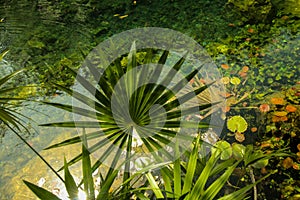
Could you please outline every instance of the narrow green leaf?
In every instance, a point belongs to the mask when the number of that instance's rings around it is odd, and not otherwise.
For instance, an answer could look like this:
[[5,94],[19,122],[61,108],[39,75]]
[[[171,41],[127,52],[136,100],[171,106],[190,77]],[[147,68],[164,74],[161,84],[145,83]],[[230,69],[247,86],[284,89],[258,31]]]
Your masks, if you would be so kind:
[[[101,97],[97,97],[98,94],[97,91],[99,92],[100,91],[96,90],[94,95],[97,99],[98,101],[95,100],[90,98],[87,96],[75,91],[68,88],[55,83],[53,83],[57,88],[67,93],[73,97],[75,99],[76,99],[81,102],[93,109],[97,110],[98,112],[106,114],[111,115],[110,104],[110,102],[106,102],[104,101],[105,99],[100,96]],[[97,102],[99,101],[101,103],[99,103]],[[106,105],[107,103],[108,105],[108,106]]]
[[91,163],[90,158],[90,154],[88,150],[88,146],[85,131],[85,129],[83,129],[82,146],[82,164],[83,176],[84,190],[87,196],[87,199],[93,200],[95,199],[94,186],[92,174]]
[[22,68],[22,69],[16,71],[8,75],[7,75],[4,77],[0,79],[0,86],[1,86],[9,80],[14,77],[18,74],[26,70],[26,68]]
[[[104,95],[94,86],[85,78],[81,76],[82,75],[76,73],[75,71],[70,68],[69,67],[69,71],[72,71],[74,75],[75,73],[76,75],[76,79],[91,95],[95,96],[96,99],[100,102],[107,107],[111,106],[110,105],[109,99],[110,95],[108,94]],[[101,76],[99,85],[101,88],[105,90],[104,92],[108,90],[109,87],[110,89],[110,85],[108,85],[106,81],[104,76]],[[99,79],[95,80],[98,81]],[[87,66],[90,67],[92,66]]]
[[161,172],[162,178],[164,182],[164,186],[166,193],[167,198],[174,198],[174,193],[172,188],[171,181],[172,180],[168,174],[171,174],[170,170],[165,167],[163,168],[162,168],[160,172]]
[[42,102],[45,104],[53,106],[57,108],[59,108],[67,111],[70,112],[83,116],[88,117],[92,119],[96,119],[100,121],[113,121],[114,119],[112,115],[103,114],[97,111],[93,111],[91,110],[78,107],[64,104],[48,102]]
[[193,146],[193,149],[189,157],[189,160],[188,160],[186,172],[183,184],[184,184],[183,187],[182,194],[184,194],[192,190],[192,185],[195,172],[197,163],[198,153],[198,147],[200,143],[200,134],[199,134],[196,140],[196,141]]
[[101,128],[105,130],[106,129],[111,128],[115,128],[118,126],[113,122],[101,122],[101,123],[97,121],[68,121],[64,122],[52,123],[45,124],[41,124],[38,126],[47,126],[56,127],[81,128]]
[[213,200],[218,193],[222,188],[227,181],[230,176],[231,176],[233,171],[240,162],[236,162],[235,164],[229,167],[228,168],[223,174],[208,187],[201,198],[203,200]]
[[[108,137],[101,140],[89,148],[88,151],[91,153],[93,153],[101,148],[111,141],[114,141],[114,143],[107,148],[103,153],[101,157],[100,157],[96,163],[99,161],[104,161],[110,154],[113,150],[114,149],[114,145],[121,139],[122,139],[123,135],[122,132],[118,132],[118,133],[108,136]],[[68,164],[69,166],[77,162],[82,159],[82,153],[70,160]],[[57,171],[60,171],[64,168],[62,168]],[[95,168],[92,169],[95,170]]]
[[167,111],[171,110],[186,102],[187,102],[205,90],[214,83],[213,81],[213,83],[203,86],[197,89],[193,89],[192,91],[188,92],[182,96],[179,96],[181,97],[175,99],[170,102],[165,104],[164,107]]
[[9,49],[6,49],[0,53],[0,60],[1,62],[4,57],[9,51]]
[[168,90],[156,100],[155,104],[159,104],[163,105],[164,104],[169,100],[172,98],[182,89],[188,84],[189,84],[189,82],[198,72],[201,68],[200,66],[198,69],[196,69],[193,71],[188,75],[176,83],[175,87],[174,85],[170,90]]
[[246,186],[234,192],[224,196],[218,199],[221,200],[233,200],[231,199],[237,200],[241,200],[245,198],[247,194],[248,191],[254,187],[252,186],[254,186],[271,175],[277,172],[276,170],[272,172],[273,173],[268,174],[254,183]]
[[177,158],[174,162],[174,171],[173,169],[174,177],[174,192],[175,198],[179,198],[181,195],[181,167],[179,155],[179,146],[178,141],[176,141],[175,148],[175,157]]
[[192,190],[186,198],[189,200],[201,199],[200,198],[202,194],[203,196],[205,185],[210,175],[210,174],[214,167],[220,155],[219,152],[218,152],[213,153],[212,151],[212,154],[206,164],[200,175],[195,184]]
[[65,186],[69,196],[69,198],[74,199],[78,198],[78,189],[73,177],[70,172],[68,168],[68,166],[65,156],[64,158],[64,166],[65,182]]
[[42,200],[62,200],[56,196],[52,193],[36,185],[31,183],[24,180],[23,181],[26,185],[36,196]]
[[113,172],[109,174],[111,175],[107,177],[102,184],[101,187],[100,191],[97,197],[97,200],[102,200],[107,198],[109,193],[109,189],[110,189],[114,181],[117,176],[119,171],[117,170],[113,170]]
[[138,199],[143,200],[150,200],[150,198],[146,197],[143,193],[139,192],[134,192],[135,194],[138,198]]
[[161,198],[165,198],[164,197],[161,190],[160,189],[151,173],[149,171],[146,175],[148,181],[151,187],[151,188],[155,195],[157,199]]
[[[89,140],[102,137],[105,136],[107,136],[111,134],[116,133],[120,131],[118,128],[111,128],[113,129],[109,129],[102,131],[98,131],[86,134],[87,138],[87,140]],[[60,147],[77,143],[82,142],[81,136],[77,136],[72,138],[71,138],[55,144],[51,145],[46,148],[43,149],[45,150],[55,148],[56,148]]]

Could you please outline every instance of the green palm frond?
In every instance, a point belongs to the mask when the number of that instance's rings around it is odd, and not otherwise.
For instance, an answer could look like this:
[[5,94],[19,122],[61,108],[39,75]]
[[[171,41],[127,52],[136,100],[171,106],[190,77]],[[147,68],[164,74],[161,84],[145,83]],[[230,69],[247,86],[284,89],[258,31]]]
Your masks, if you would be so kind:
[[[44,103],[75,114],[76,120],[70,121],[42,124],[44,126],[79,128],[87,129],[86,137],[87,141],[96,141],[87,149],[91,154],[98,151],[102,152],[91,169],[95,169],[105,162],[110,162],[110,167],[116,166],[115,162],[132,157],[131,152],[136,150],[136,141],[140,142],[137,152],[147,154],[161,163],[164,159],[170,160],[174,158],[175,139],[179,141],[180,145],[193,141],[193,134],[197,133],[198,129],[208,128],[209,124],[193,118],[201,111],[209,109],[219,102],[200,104],[194,100],[196,96],[207,90],[213,82],[206,85],[193,87],[188,83],[199,74],[200,67],[191,69],[184,73],[182,69],[187,67],[187,53],[176,57],[173,52],[150,49],[136,51],[134,42],[128,55],[124,55],[115,60],[105,69],[93,63],[93,59],[85,60],[86,69],[92,76],[88,77],[71,69],[67,69],[76,77],[80,90],[75,87],[71,89],[54,83],[55,87],[73,96],[73,105],[69,105],[49,102]],[[45,148],[50,149],[81,142],[83,136],[77,136]],[[81,153],[68,162],[69,166],[83,158]],[[125,164],[125,171],[129,168],[129,164]],[[180,146],[181,153],[186,147]]]
[[22,127],[26,129],[24,130],[27,130],[25,126],[23,124],[21,120],[21,115],[15,110],[16,104],[12,104],[9,102],[13,101],[17,101],[20,102],[26,99],[22,98],[17,98],[13,97],[5,96],[8,92],[15,91],[19,88],[14,87],[10,88],[3,88],[5,84],[6,83],[10,80],[15,77],[20,73],[24,71],[26,69],[20,69],[8,75],[7,75],[0,79],[0,118],[1,122],[2,122],[9,127],[13,127],[18,129],[19,131],[21,126]]

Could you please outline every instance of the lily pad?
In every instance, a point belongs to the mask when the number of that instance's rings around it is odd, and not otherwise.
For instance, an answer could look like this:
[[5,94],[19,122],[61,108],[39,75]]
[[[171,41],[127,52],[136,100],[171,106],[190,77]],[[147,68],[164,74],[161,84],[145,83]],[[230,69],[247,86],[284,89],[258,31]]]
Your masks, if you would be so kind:
[[248,126],[248,124],[245,119],[241,116],[237,115],[238,116],[234,116],[227,120],[227,128],[232,132],[236,132],[236,131],[241,133],[246,131]]
[[280,117],[286,116],[288,113],[284,111],[277,111],[273,113],[275,114],[273,115]]
[[233,77],[232,79],[231,77],[230,83],[234,85],[238,85],[242,82],[241,81],[238,77]]

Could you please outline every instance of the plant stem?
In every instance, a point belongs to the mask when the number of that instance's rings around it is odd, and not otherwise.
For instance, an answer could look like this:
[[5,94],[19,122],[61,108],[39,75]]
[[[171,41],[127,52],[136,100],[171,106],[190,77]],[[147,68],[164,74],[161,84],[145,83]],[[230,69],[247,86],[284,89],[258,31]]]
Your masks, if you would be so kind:
[[[250,166],[249,168],[250,172],[249,170],[250,174],[250,177],[253,184],[255,183],[255,179],[252,167]],[[256,183],[253,187],[254,196],[254,200],[257,200],[257,190]]]

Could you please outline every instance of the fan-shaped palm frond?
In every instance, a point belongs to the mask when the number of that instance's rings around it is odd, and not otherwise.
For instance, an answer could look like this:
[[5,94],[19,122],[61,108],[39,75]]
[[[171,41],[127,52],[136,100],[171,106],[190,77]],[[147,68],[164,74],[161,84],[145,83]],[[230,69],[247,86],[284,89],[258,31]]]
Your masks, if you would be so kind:
[[[209,124],[202,122],[195,116],[202,110],[209,108],[218,102],[201,104],[194,101],[195,97],[207,89],[209,84],[193,88],[189,82],[199,73],[201,66],[196,68],[188,64],[188,54],[181,55],[165,50],[144,49],[137,52],[134,42],[128,55],[124,55],[116,59],[105,69],[93,58],[87,59],[81,72],[77,74],[73,69],[68,70],[76,77],[77,85],[72,89],[55,84],[55,86],[73,96],[73,105],[45,102],[44,103],[75,113],[75,121],[42,124],[42,126],[49,126],[91,129],[86,136],[88,141],[92,142],[88,149],[91,154],[97,154],[97,160],[93,167],[93,171],[104,163],[115,169],[118,163],[130,159],[135,159],[140,156],[145,155],[155,161],[161,162],[168,160],[174,160],[189,147],[194,138],[193,134],[197,133],[200,128],[208,128]],[[51,146],[46,149],[68,145],[81,142],[81,135]],[[128,179],[130,168],[130,162],[125,162],[125,169],[124,180]],[[83,158],[81,153],[67,164],[72,164]],[[175,153],[175,143],[180,144],[178,149],[179,153]],[[92,79],[87,74],[92,74]],[[189,102],[193,99],[193,103]]]

